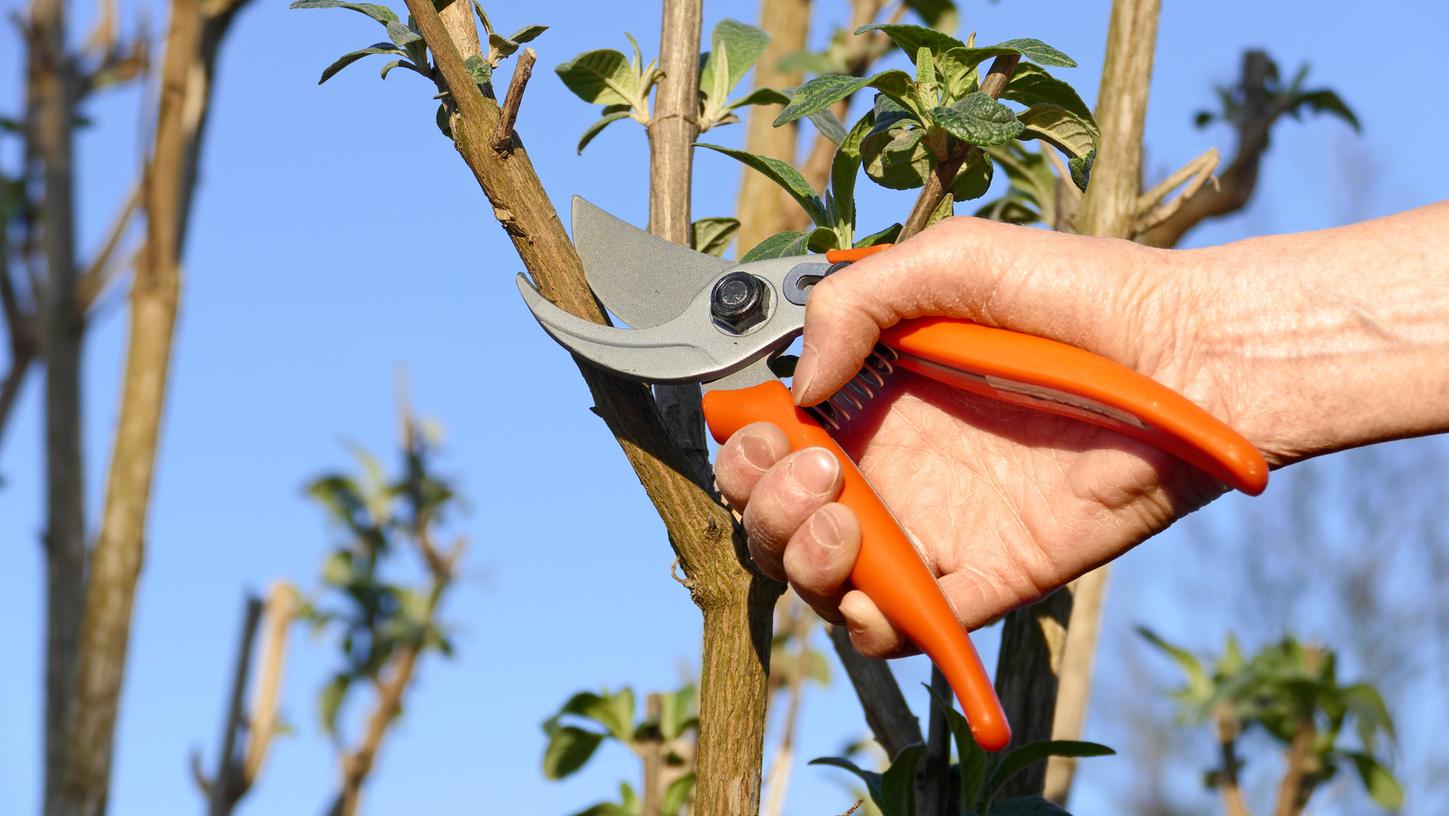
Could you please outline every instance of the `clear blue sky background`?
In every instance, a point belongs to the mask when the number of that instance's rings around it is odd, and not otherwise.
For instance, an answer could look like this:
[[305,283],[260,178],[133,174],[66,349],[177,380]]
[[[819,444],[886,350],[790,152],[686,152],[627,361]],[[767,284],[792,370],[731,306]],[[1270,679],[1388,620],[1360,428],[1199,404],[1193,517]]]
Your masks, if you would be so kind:
[[[457,477],[473,511],[455,527],[472,540],[465,576],[446,609],[460,631],[455,661],[429,660],[365,794],[367,813],[569,813],[610,794],[633,761],[615,748],[564,784],[542,780],[540,722],[575,689],[630,684],[639,690],[672,689],[696,662],[698,614],[668,574],[671,554],[655,517],[614,442],[588,410],[588,396],[569,358],[539,332],[513,290],[520,264],[466,167],[433,126],[432,87],[409,73],[379,83],[376,62],[359,63],[319,89],[315,77],[336,55],[381,39],[373,23],[345,11],[289,12],[281,0],[261,0],[242,15],[225,50],[186,262],[187,280],[120,725],[111,812],[117,816],[196,813],[201,803],[185,769],[189,750],[200,746],[211,766],[244,593],[283,577],[313,588],[331,533],[300,487],[320,471],[348,464],[347,442],[385,453],[394,447],[394,369],[408,367],[415,406],[447,427],[447,469]],[[1194,234],[1196,244],[1331,225],[1441,200],[1449,186],[1436,135],[1449,131],[1438,44],[1449,41],[1449,6],[1430,0],[1375,5],[1231,1],[1165,4],[1147,132],[1149,176],[1160,176],[1213,145],[1230,148],[1226,129],[1193,130],[1189,119],[1235,71],[1244,47],[1266,46],[1287,70],[1311,60],[1311,81],[1336,87],[1367,123],[1361,138],[1336,121],[1281,124],[1251,209]],[[487,9],[502,28],[548,23],[518,127],[558,207],[577,193],[638,224],[646,219],[646,142],[632,123],[616,124],[578,158],[573,145],[597,113],[568,94],[549,68],[587,48],[626,48],[625,30],[656,52],[658,4],[493,0]],[[30,379],[0,453],[1,616],[7,623],[0,691],[0,815],[39,811],[42,617],[40,380]],[[1131,623],[1146,620],[1198,648],[1216,645],[1238,611],[1225,594],[1179,592],[1248,514],[1248,502],[1226,501],[1129,556],[1115,577],[1105,640],[1128,643]],[[289,653],[283,707],[297,733],[277,741],[262,779],[243,812],[317,814],[335,789],[336,761],[316,722],[315,698],[336,653],[328,643],[297,636]],[[988,41],[1034,35],[1072,54],[1082,66],[1065,74],[1094,102],[1109,3],[964,3],[964,28]],[[88,111],[98,123],[78,141],[81,250],[90,252],[139,165],[135,92],[98,97]],[[126,329],[124,304],[114,294],[88,337],[85,362],[86,472],[93,530],[113,426]],[[827,755],[865,732],[849,686],[840,682],[806,700],[801,756]],[[732,213],[740,168],[722,155],[696,157],[695,216]],[[839,813],[849,804],[838,771],[798,768],[789,813]],[[1081,782],[1078,813],[1108,813],[1134,773],[1126,760],[1096,760]],[[6,30],[0,72],[0,113],[20,107],[22,60],[14,32]],[[1105,659],[1096,698],[1106,712],[1143,693],[1121,664]],[[1442,702],[1400,712],[1412,739],[1429,739],[1446,724]],[[906,200],[868,186],[864,227],[898,219]],[[710,0],[705,28],[725,17],[754,18],[754,0]],[[896,666],[918,709],[927,667],[915,659]],[[1255,502],[1259,513],[1287,512],[1288,477]],[[164,18],[160,3],[123,1],[123,18]],[[1112,742],[1122,725],[1098,714],[1088,735]],[[1444,460],[1446,448],[1430,441],[1404,448]],[[708,138],[737,145],[744,131],[733,126]],[[1320,610],[1284,624],[1312,631]],[[1198,767],[1178,769],[1191,797]],[[994,662],[994,632],[978,638]],[[93,11],[76,2],[80,30]],[[820,0],[830,18],[844,5]],[[1443,525],[1414,533],[1443,538]]]

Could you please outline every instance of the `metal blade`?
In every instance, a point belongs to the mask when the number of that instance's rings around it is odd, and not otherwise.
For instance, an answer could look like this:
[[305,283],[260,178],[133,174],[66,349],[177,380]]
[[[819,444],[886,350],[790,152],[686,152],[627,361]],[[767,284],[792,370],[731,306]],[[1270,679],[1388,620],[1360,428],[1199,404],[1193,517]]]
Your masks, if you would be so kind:
[[657,326],[679,315],[700,291],[733,263],[658,238],[575,196],[572,205],[572,223],[573,239],[591,288],[605,307],[630,326],[641,328]]
[[[599,367],[633,379],[656,383],[707,382],[739,372],[772,353],[786,347],[800,331],[804,309],[787,302],[778,305],[771,320],[750,334],[734,335],[716,329],[711,322],[708,292],[685,305],[684,310],[668,323],[646,328],[630,329],[605,326],[575,317],[546,300],[521,273],[516,285],[538,322],[557,342]],[[758,381],[759,373],[751,375]]]

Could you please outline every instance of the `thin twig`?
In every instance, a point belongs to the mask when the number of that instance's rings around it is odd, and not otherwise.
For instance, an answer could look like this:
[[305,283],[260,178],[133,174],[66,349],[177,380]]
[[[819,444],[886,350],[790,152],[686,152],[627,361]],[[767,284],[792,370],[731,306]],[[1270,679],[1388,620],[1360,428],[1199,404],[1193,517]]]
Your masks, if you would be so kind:
[[533,48],[525,48],[519,57],[502,105],[502,115],[493,143],[493,149],[502,152],[509,151],[514,144],[514,126],[526,87],[531,76],[536,59],[536,54]]
[[[1220,155],[1215,147],[1210,149],[1188,163],[1138,198],[1137,203],[1137,216],[1133,230],[1134,234],[1140,234],[1163,222],[1177,212],[1186,201],[1190,200],[1207,181],[1213,180],[1215,189],[1219,187],[1212,175],[1220,162]],[[1187,182],[1178,196],[1159,205],[1170,192]]]
[[1236,741],[1240,729],[1240,725],[1230,706],[1223,703],[1214,712],[1214,716],[1222,768],[1217,778],[1217,785],[1222,795],[1225,813],[1229,816],[1250,816],[1239,783],[1239,761],[1236,754]]
[[105,241],[82,274],[76,285],[77,307],[82,314],[86,314],[96,299],[114,280],[117,267],[113,262],[116,252],[141,201],[142,188],[139,183],[134,185],[113,220]]

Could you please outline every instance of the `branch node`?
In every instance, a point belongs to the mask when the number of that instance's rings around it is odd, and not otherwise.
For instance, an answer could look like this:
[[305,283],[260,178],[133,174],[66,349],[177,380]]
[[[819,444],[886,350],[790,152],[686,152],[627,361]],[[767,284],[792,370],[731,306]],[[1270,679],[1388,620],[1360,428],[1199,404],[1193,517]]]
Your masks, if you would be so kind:
[[670,574],[673,579],[681,585],[692,592],[695,586],[695,582],[686,575],[682,575],[678,570],[680,563],[680,558],[675,558],[670,566]]
[[536,54],[533,48],[525,48],[517,61],[502,107],[502,117],[498,124],[492,145],[494,150],[500,152],[509,152],[515,144],[514,135],[514,127],[526,86],[531,76],[536,59]]

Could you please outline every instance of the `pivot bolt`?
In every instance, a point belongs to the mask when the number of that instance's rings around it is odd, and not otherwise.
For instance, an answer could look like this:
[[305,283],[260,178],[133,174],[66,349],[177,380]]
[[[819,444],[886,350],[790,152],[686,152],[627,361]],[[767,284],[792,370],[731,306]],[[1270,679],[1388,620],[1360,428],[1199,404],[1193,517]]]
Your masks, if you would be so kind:
[[734,271],[720,278],[712,289],[711,298],[711,314],[716,323],[733,334],[741,334],[765,320],[768,303],[768,290],[764,282],[746,271]]

